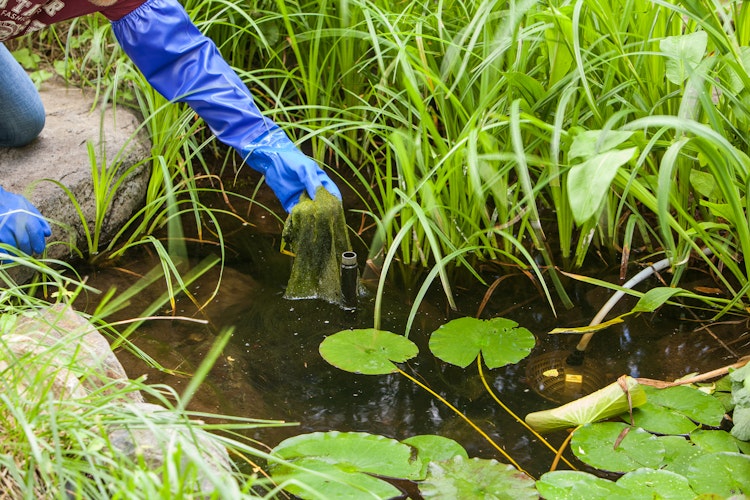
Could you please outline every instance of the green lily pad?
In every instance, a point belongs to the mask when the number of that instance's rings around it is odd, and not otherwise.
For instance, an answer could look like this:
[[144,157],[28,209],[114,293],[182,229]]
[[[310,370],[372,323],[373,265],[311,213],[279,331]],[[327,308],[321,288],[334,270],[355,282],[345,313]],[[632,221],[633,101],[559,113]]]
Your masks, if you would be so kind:
[[650,403],[671,409],[682,414],[696,422],[715,427],[720,425],[724,414],[724,407],[717,399],[693,387],[683,386],[676,386],[663,389],[657,389],[650,387],[644,388]]
[[448,500],[461,499],[512,500],[529,498],[534,499],[539,498],[533,479],[508,464],[502,464],[494,460],[480,459],[476,458],[470,459],[458,456],[451,460],[442,462],[434,462],[429,465],[427,478],[419,486],[422,497],[426,499],[443,499]]
[[402,492],[394,486],[387,482],[362,472],[345,470],[338,464],[332,464],[318,458],[302,458],[294,461],[292,465],[283,464],[274,467],[272,473],[273,480],[287,491],[295,495],[295,498],[320,500],[322,498],[333,500],[348,500],[354,498],[381,499],[385,500],[400,496]]
[[412,448],[393,439],[367,433],[330,431],[305,434],[286,439],[274,448],[273,453],[282,460],[293,461],[303,458],[315,458],[334,464],[348,471],[364,472],[389,477],[415,479],[419,476],[421,465],[412,455]]
[[485,364],[491,369],[518,362],[528,356],[535,344],[535,338],[530,331],[511,320],[503,318],[495,318],[487,320],[466,317],[453,320],[443,325],[439,329],[432,333],[429,343],[430,349],[435,356],[448,363],[464,368],[473,362],[481,352]]
[[599,469],[615,472],[628,472],[643,467],[655,468],[660,465],[665,455],[665,449],[655,436],[642,429],[635,427],[631,428],[623,440],[615,447],[617,441],[621,434],[629,426],[618,422],[604,422],[582,426],[574,433],[571,444],[571,449],[578,458],[585,463]]
[[[651,403],[651,401],[646,402],[633,411],[633,419],[635,425],[651,432],[659,434],[672,435],[679,435],[688,434],[700,426],[684,415],[678,412],[662,406]],[[622,418],[627,421],[629,420],[629,415],[623,415]]]
[[[546,432],[573,427],[617,416],[629,410],[628,398],[619,383],[615,382],[589,395],[556,408],[528,414],[525,419],[528,424],[538,432]],[[641,385],[631,377],[625,377],[625,384],[628,390],[633,407],[642,406],[646,401],[646,396]]]
[[681,436],[661,436],[656,439],[664,446],[665,452],[664,457],[660,466],[667,470],[671,471],[687,477],[691,465],[696,458],[706,453],[701,447],[695,445],[688,440]]
[[699,456],[691,465],[688,476],[692,489],[700,494],[710,494],[719,495],[725,498],[742,495],[750,495],[750,456],[737,453],[721,452]]
[[359,498],[392,498],[402,493],[388,482],[375,476],[416,480],[421,478],[422,463],[413,456],[411,447],[389,438],[365,433],[343,433],[333,431],[300,435],[284,440],[273,450],[273,454],[284,462],[271,463],[269,470],[274,481],[283,485],[284,489],[303,499],[312,498],[340,499]]
[[401,442],[414,448],[418,451],[417,458],[423,463],[422,479],[426,474],[427,468],[430,463],[450,460],[457,456],[468,459],[468,453],[458,442],[446,437],[435,435],[418,435],[406,439]]
[[743,452],[744,443],[738,440],[728,432],[721,430],[698,430],[690,434],[690,440],[702,449],[707,453],[726,452]]
[[696,496],[695,492],[691,489],[688,479],[681,475],[676,473],[664,470],[642,468],[628,473],[617,480],[617,484],[627,490],[630,494],[631,498],[654,499],[673,500],[692,499]]
[[578,471],[554,471],[543,474],[536,484],[537,490],[545,500],[578,500],[582,499],[593,500],[629,499],[628,491],[614,482],[598,477],[586,472]]
[[341,331],[326,338],[319,346],[320,353],[327,362],[336,367],[349,372],[373,375],[387,374],[397,372],[399,368],[393,363],[407,361],[418,354],[418,348],[413,342],[402,336],[391,332],[373,329],[355,329]]

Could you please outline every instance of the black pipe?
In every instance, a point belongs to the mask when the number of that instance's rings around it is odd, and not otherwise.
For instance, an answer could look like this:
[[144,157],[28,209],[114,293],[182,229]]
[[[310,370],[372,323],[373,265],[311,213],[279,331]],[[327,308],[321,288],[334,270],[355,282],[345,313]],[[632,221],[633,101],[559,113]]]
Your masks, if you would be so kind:
[[342,253],[341,268],[341,279],[342,307],[347,310],[354,310],[357,308],[358,298],[359,276],[357,261],[357,254],[352,251],[347,251]]

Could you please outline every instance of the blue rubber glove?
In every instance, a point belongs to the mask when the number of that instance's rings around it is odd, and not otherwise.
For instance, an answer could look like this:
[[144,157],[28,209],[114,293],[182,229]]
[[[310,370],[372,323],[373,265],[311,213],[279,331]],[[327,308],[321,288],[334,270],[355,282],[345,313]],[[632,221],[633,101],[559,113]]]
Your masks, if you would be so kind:
[[50,226],[37,209],[23,196],[5,191],[0,186],[0,242],[17,248],[27,254],[40,253],[44,251],[46,244],[45,238],[51,235]]
[[263,116],[255,104],[249,90],[223,58],[212,41],[200,33],[177,0],[147,0],[145,3],[112,24],[114,33],[122,48],[138,67],[152,86],[168,100],[185,102],[200,115],[219,139],[239,152],[250,166],[266,175],[266,180],[287,211],[291,211],[304,189],[314,198],[313,188],[322,185],[341,199],[340,191],[314,161],[306,157],[286,136],[273,121]]

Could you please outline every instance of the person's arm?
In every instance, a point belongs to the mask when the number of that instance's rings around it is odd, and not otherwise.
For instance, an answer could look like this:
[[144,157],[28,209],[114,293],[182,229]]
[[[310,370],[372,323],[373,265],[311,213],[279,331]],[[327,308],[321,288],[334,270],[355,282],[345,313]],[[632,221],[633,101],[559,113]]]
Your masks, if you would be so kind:
[[337,187],[315,162],[300,151],[274,122],[263,116],[255,104],[249,90],[220,54],[214,43],[199,32],[177,0],[149,0],[112,23],[115,35],[123,49],[141,71],[152,86],[167,99],[187,103],[202,117],[219,140],[237,150],[247,164],[265,175],[267,183],[289,213],[305,190],[312,199],[320,186],[325,188],[340,199],[341,195]]

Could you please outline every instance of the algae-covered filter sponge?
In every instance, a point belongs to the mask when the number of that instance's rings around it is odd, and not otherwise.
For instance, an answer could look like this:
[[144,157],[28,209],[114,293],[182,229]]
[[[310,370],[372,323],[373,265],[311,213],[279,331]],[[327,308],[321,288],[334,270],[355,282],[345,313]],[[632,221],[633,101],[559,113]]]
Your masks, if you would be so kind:
[[290,277],[284,297],[288,299],[305,299],[318,298],[333,303],[341,303],[341,293],[340,270],[342,253],[351,250],[342,204],[340,200],[323,188],[319,188],[313,201],[304,193],[299,202],[292,210],[286,221],[282,234],[295,256]]

